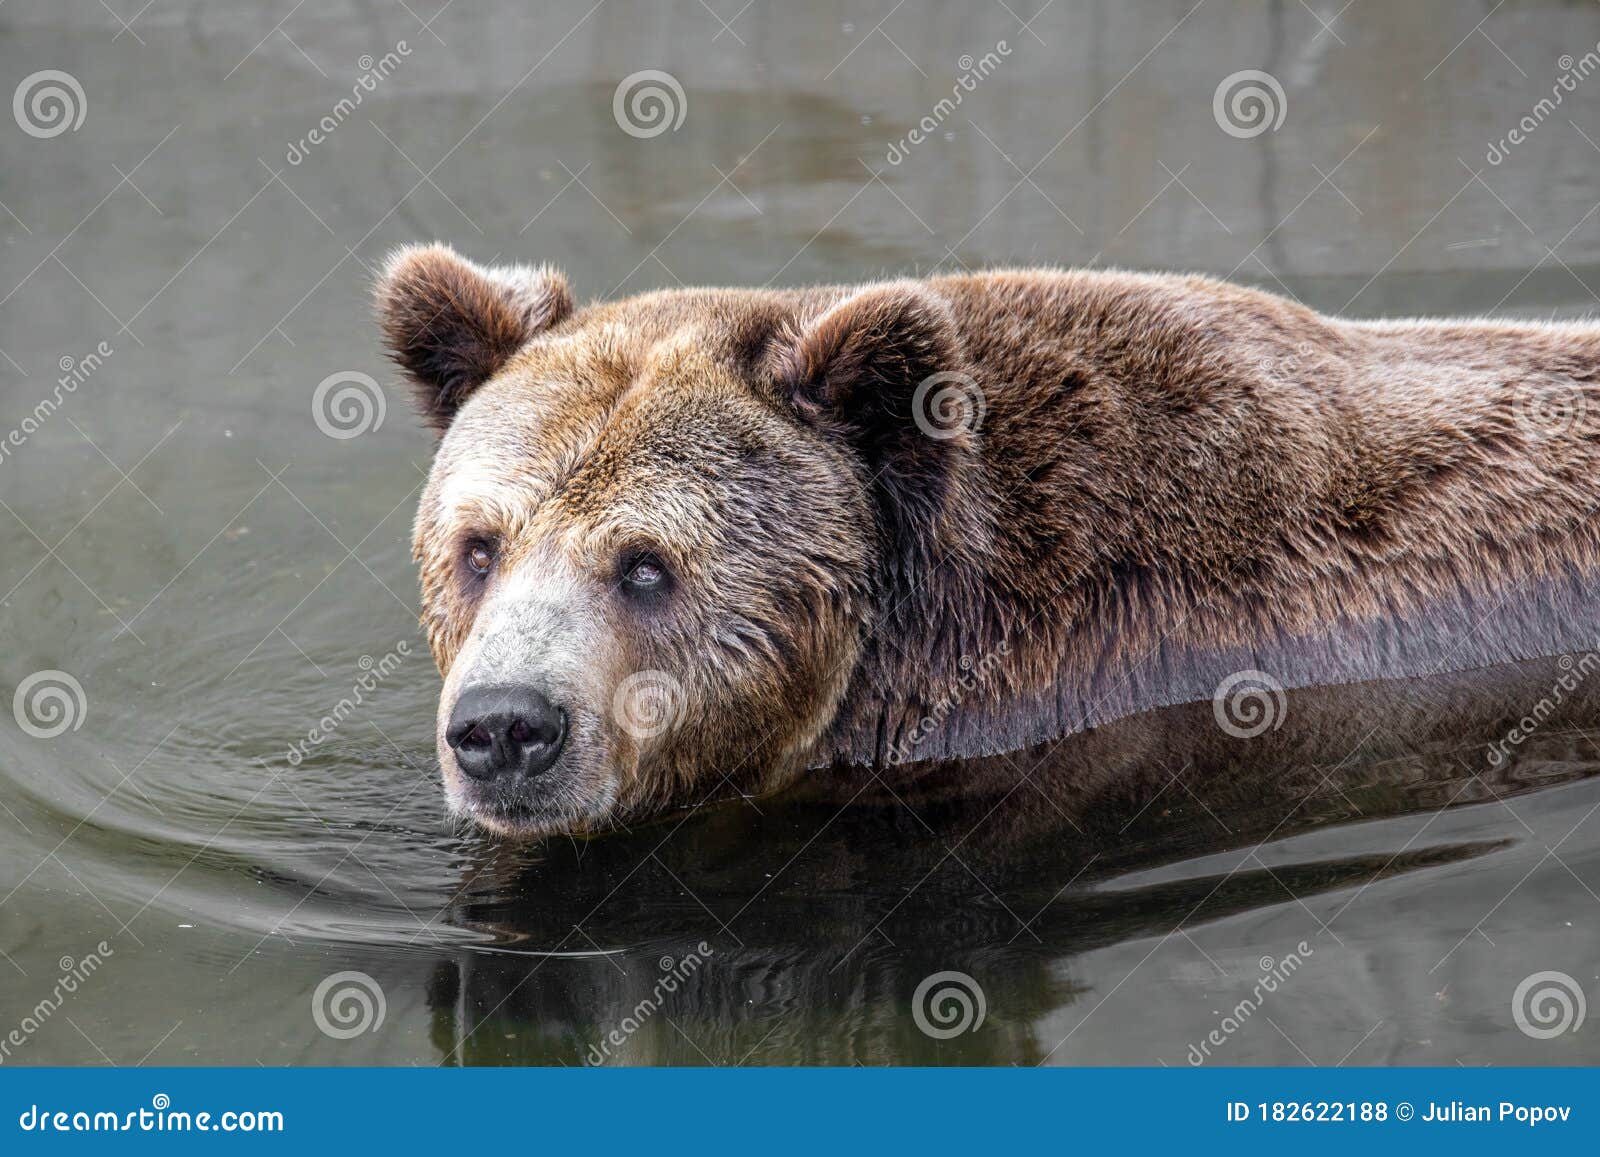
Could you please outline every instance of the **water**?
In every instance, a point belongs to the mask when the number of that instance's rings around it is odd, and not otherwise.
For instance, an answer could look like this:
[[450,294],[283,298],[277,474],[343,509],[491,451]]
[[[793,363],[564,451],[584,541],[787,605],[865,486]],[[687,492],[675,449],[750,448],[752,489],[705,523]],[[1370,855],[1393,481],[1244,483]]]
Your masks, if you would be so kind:
[[[1563,971],[1594,995],[1600,948],[1600,710],[1580,696],[1496,768],[1484,754],[1559,676],[1548,664],[1420,685],[1289,696],[1282,729],[1246,742],[1219,735],[1207,703],[868,798],[851,782],[683,815],[613,838],[521,851],[454,830],[443,819],[430,745],[437,677],[417,630],[408,520],[431,450],[377,352],[366,305],[370,271],[392,244],[439,236],[479,258],[551,260],[589,297],[681,284],[792,284],[1021,261],[1208,270],[1358,316],[1436,313],[1585,316],[1600,285],[1600,81],[1586,80],[1495,166],[1485,156],[1600,36],[1593,7],[1541,2],[1482,6],[1373,7],[1160,3],[1032,6],[778,4],[671,5],[330,3],[283,11],[173,0],[117,21],[95,1],[15,0],[0,11],[6,87],[43,68],[70,72],[84,91],[83,124],[51,138],[1,130],[0,433],[22,428],[73,358],[75,387],[0,458],[0,689],[58,670],[83,688],[74,728],[41,739],[0,711],[0,1033],[22,1028],[4,1063],[879,1063],[1193,1063],[1243,1063],[1595,1063],[1593,1032],[1531,1037],[1515,1027],[1512,994],[1531,973]],[[671,72],[687,100],[682,127],[645,140],[620,131],[611,104],[619,80],[645,68]],[[1220,80],[1246,67],[1269,71],[1284,89],[1284,123],[1251,139],[1222,132],[1211,107]],[[350,371],[390,384],[383,423],[355,438],[326,437],[311,418],[317,384]],[[913,1014],[920,984],[959,971],[983,992],[982,1026],[947,1037]],[[312,1010],[318,984],[345,971],[382,994],[383,1019],[353,1036]],[[1001,40],[1008,52],[897,166],[884,157]],[[363,682],[362,702],[292,763],[289,750]],[[348,116],[334,107],[389,52],[395,64]],[[89,960],[96,969],[38,1023],[36,1005]],[[1235,1008],[1274,972],[1287,977],[1238,1023]],[[327,116],[332,132],[287,156]]]

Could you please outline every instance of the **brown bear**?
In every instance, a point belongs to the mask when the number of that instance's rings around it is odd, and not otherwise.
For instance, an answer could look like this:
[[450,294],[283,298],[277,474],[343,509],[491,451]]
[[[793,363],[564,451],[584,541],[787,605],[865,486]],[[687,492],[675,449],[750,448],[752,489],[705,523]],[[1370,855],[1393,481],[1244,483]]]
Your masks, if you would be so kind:
[[1330,318],[1276,296],[1200,277],[1035,269],[791,290],[681,289],[576,308],[563,276],[547,268],[481,268],[439,245],[396,252],[376,289],[384,338],[441,438],[414,527],[425,627],[444,680],[436,736],[450,806],[493,831],[527,836],[603,830],[728,790],[755,794],[793,783],[814,767],[858,765],[864,785],[888,768],[1016,751],[1152,707],[1212,698],[1270,714],[1285,688],[1421,675],[1592,647],[1600,531],[1600,326],[1482,321],[1355,322]]

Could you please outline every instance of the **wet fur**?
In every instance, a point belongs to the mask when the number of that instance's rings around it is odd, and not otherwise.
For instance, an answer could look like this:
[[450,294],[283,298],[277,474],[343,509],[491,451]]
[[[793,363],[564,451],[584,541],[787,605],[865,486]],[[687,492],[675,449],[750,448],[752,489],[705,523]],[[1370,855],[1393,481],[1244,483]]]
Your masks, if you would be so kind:
[[[416,541],[430,641],[446,675],[475,615],[456,575],[460,509],[441,500],[465,458],[506,487],[478,501],[528,549],[560,540],[571,567],[604,568],[614,513],[624,508],[677,551],[685,619],[644,638],[637,623],[613,617],[606,680],[645,663],[683,673],[694,707],[680,728],[649,751],[630,751],[613,821],[687,801],[727,779],[754,791],[789,781],[806,766],[970,757],[1018,749],[1151,707],[1209,697],[1228,673],[1260,667],[1289,687],[1463,669],[1593,644],[1592,577],[1599,562],[1599,330],[1591,326],[1463,322],[1354,323],[1330,319],[1275,296],[1199,277],[1035,270],[792,291],[672,290],[567,312],[564,281],[546,271],[506,288],[438,246],[402,253],[378,292],[388,344],[415,382],[426,420],[446,430],[463,414],[486,433],[470,447],[446,441],[418,515]],[[984,394],[980,428],[936,440],[910,420],[916,385],[939,372],[970,375]],[[1533,412],[1548,401],[1571,409],[1571,421],[1542,423]],[[537,437],[509,417],[542,406]]]

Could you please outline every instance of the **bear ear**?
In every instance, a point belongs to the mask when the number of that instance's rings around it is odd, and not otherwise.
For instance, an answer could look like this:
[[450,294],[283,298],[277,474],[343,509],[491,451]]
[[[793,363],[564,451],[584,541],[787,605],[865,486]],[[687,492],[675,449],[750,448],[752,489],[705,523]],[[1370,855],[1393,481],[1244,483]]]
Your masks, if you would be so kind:
[[777,389],[803,421],[848,443],[862,458],[879,501],[884,527],[896,545],[925,559],[938,536],[948,502],[974,452],[984,404],[949,303],[919,282],[899,281],[866,287],[804,324],[782,327],[768,354],[768,367]]
[[782,333],[773,350],[773,370],[780,389],[803,417],[821,426],[868,436],[889,436],[909,426],[916,433],[911,402],[920,384],[936,374],[960,374],[966,359],[949,304],[915,281],[899,281],[869,287],[838,303],[802,327]]
[[464,400],[493,375],[535,334],[569,315],[574,305],[564,276],[549,267],[484,267],[463,258],[446,245],[404,246],[391,255],[375,289],[377,310],[387,351],[415,383],[418,404],[426,422],[443,432]]

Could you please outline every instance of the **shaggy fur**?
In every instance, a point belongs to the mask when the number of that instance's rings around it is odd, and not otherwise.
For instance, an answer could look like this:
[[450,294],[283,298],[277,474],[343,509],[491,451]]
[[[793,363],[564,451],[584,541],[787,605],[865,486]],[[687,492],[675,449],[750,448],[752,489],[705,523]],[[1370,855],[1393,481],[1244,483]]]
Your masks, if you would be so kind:
[[[451,702],[454,659],[472,634],[481,594],[462,580],[463,537],[494,534],[509,564],[540,556],[586,592],[596,702],[630,670],[668,670],[686,689],[678,726],[646,743],[594,739],[616,768],[605,806],[523,829],[600,826],[687,800],[726,780],[753,791],[789,782],[806,767],[981,756],[1025,747],[1151,707],[1210,697],[1229,673],[1259,668],[1289,688],[1463,669],[1593,645],[1600,491],[1600,329],[1586,326],[1426,321],[1373,324],[1330,319],[1275,296],[1199,277],[1035,270],[792,291],[673,290],[572,311],[558,274],[485,272],[439,246],[399,254],[378,291],[386,341],[416,384],[426,420],[446,432],[416,523],[427,626]],[[669,601],[646,617],[610,602],[617,558],[632,542],[662,554],[677,578]]]
[[427,392],[421,400],[421,411],[442,431],[440,421],[454,412],[470,393],[539,331],[570,314],[573,302],[563,276],[545,267],[485,268],[463,260],[438,260],[438,251],[407,246],[393,253],[383,276],[386,289],[381,319],[385,341],[398,364]]

